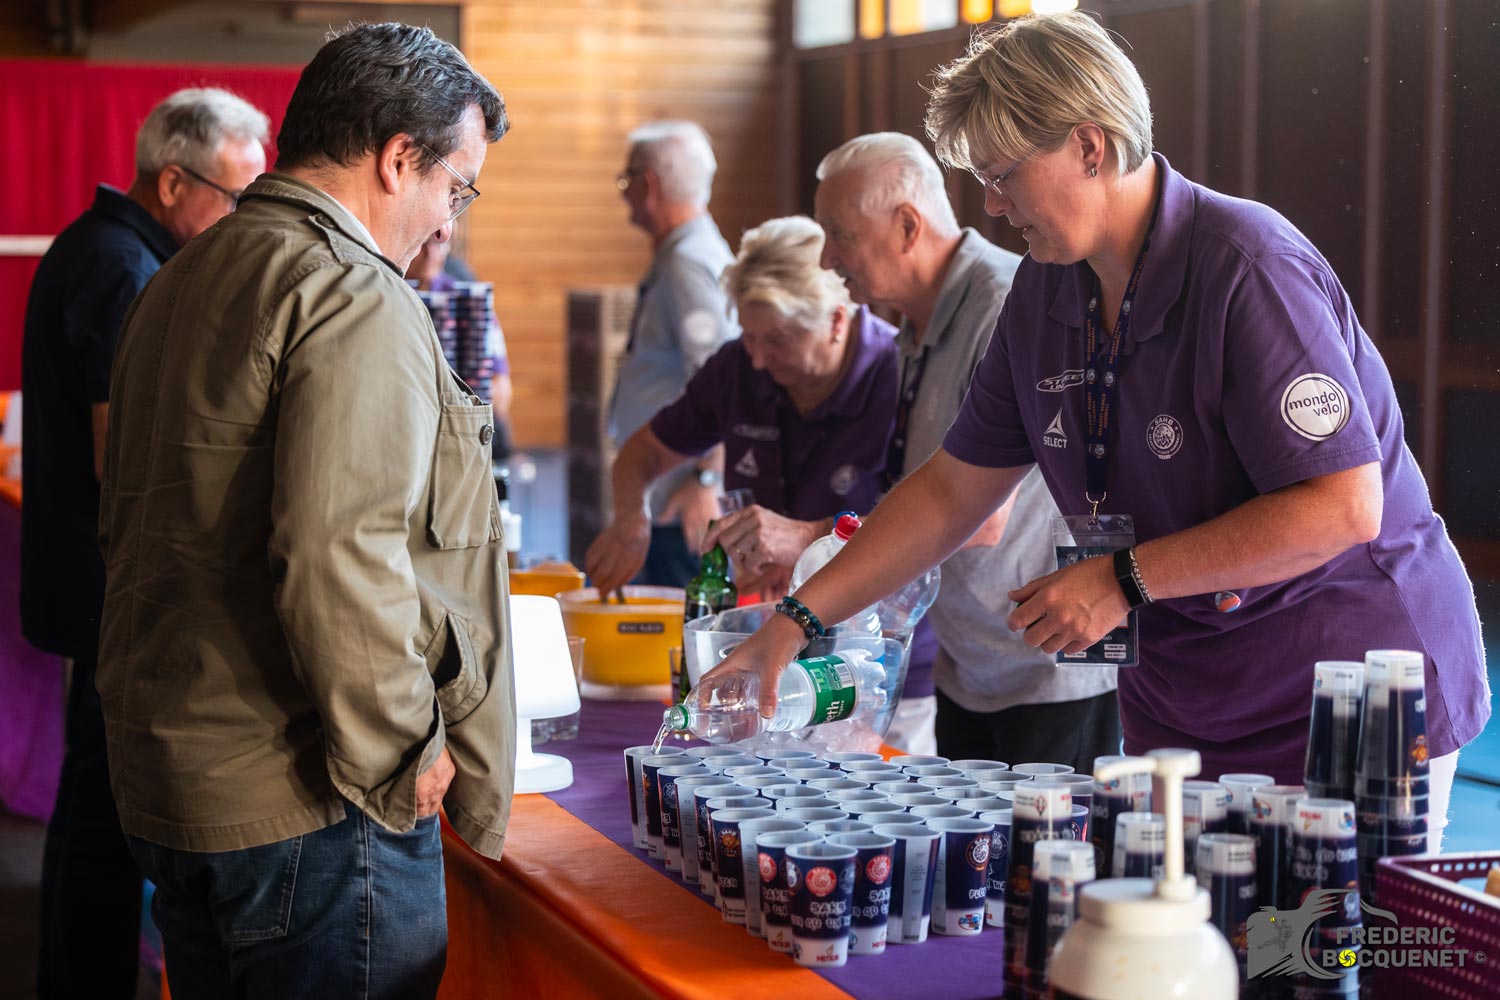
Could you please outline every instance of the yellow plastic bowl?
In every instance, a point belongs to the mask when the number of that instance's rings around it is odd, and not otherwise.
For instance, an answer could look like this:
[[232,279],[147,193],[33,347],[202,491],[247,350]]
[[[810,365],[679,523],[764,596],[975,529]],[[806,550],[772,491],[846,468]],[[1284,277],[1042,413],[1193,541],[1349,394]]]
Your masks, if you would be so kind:
[[565,591],[582,589],[586,578],[584,573],[565,564],[548,564],[530,569],[511,571],[509,577],[511,595],[530,595],[554,597]]
[[684,592],[681,588],[630,586],[623,588],[626,604],[600,603],[596,587],[558,593],[568,634],[584,637],[583,693],[586,697],[608,700],[653,700],[668,697],[670,684],[668,649],[682,645]]

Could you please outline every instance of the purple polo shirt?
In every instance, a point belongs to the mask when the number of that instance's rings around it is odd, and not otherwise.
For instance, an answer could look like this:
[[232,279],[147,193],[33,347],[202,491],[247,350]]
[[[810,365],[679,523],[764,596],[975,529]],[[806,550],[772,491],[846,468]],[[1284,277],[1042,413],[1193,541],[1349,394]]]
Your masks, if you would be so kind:
[[[1116,430],[1108,461],[1108,498],[1100,511],[1133,514],[1139,542],[1199,525],[1267,491],[1378,460],[1385,488],[1381,535],[1305,574],[1276,585],[1240,590],[1241,609],[1221,614],[1210,594],[1158,602],[1140,610],[1141,666],[1119,671],[1119,697],[1127,753],[1165,745],[1194,747],[1204,754],[1204,774],[1261,770],[1284,782],[1301,783],[1315,660],[1360,659],[1369,648],[1417,649],[1427,654],[1426,713],[1430,754],[1450,754],[1477,735],[1491,714],[1473,590],[1403,438],[1403,423],[1388,372],[1327,261],[1287,220],[1263,205],[1227,197],[1184,179],[1159,155],[1161,199],[1122,363]],[[962,461],[989,468],[1038,464],[1062,513],[1085,514],[1084,318],[1093,283],[1088,265],[1044,265],[1024,259],[988,349],[943,448]]]
[[651,429],[666,447],[681,454],[699,455],[720,442],[726,444],[724,489],[751,488],[757,505],[798,520],[824,519],[846,508],[867,515],[879,497],[887,443],[892,429],[897,392],[898,351],[894,341],[895,328],[861,307],[851,325],[856,332],[849,369],[833,394],[805,415],[800,415],[787,394],[766,371],[755,371],[741,342],[733,339],[712,356],[689,381],[682,394],[652,417]]

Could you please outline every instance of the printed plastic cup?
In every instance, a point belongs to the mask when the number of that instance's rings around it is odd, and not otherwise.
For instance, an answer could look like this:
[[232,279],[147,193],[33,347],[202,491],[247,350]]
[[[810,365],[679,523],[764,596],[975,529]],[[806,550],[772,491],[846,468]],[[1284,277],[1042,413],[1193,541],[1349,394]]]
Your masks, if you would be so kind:
[[1182,797],[1183,809],[1183,837],[1185,870],[1192,874],[1195,864],[1195,845],[1200,836],[1206,833],[1227,833],[1229,796],[1227,790],[1216,782],[1197,780],[1183,781]]
[[880,754],[871,752],[851,751],[838,751],[822,754],[822,760],[835,767],[854,761],[874,761],[883,759]]
[[948,761],[948,765],[958,770],[968,776],[972,776],[969,772],[978,771],[1010,771],[1010,765],[1004,761],[981,759],[960,759]]
[[812,762],[817,760],[817,755],[814,751],[802,749],[780,748],[770,748],[757,752],[753,755],[774,767],[775,760],[796,760]]
[[759,871],[762,914],[762,935],[772,950],[790,954],[793,949],[789,905],[791,893],[787,880],[786,851],[790,846],[822,842],[823,838],[805,830],[768,832],[757,835],[756,841]]
[[940,834],[923,824],[879,824],[872,832],[895,839],[893,850],[892,891],[888,911],[889,919],[887,939],[889,943],[916,944],[926,941],[929,932]]
[[1072,808],[1072,789],[1065,785],[1046,785],[1032,781],[1013,789],[1014,800],[1004,906],[1005,934],[1002,945],[1005,991],[1009,994],[1024,992],[1026,982],[1025,947],[1028,931],[1035,845],[1044,840],[1069,839]]
[[937,790],[928,784],[914,781],[904,777],[900,780],[882,781],[871,786],[873,790],[880,792],[888,797],[901,794],[933,794]]
[[760,792],[776,787],[803,787],[792,779],[788,778],[783,774],[771,775],[739,776],[734,779],[741,784],[755,789]]
[[905,774],[920,781],[927,782],[928,778],[951,777],[964,777],[960,771],[945,764],[931,764],[929,765],[909,765],[903,768]]
[[1034,779],[1039,782],[1067,785],[1072,793],[1073,805],[1080,806],[1090,809],[1092,803],[1094,783],[1092,775],[1076,773],[1041,775]]
[[775,819],[775,813],[771,808],[727,808],[711,811],[710,824],[714,847],[716,876],[718,888],[717,899],[724,922],[742,925],[746,923],[746,905],[742,840],[739,823],[754,819]]
[[724,757],[735,757],[744,756],[743,751],[736,747],[713,745],[704,745],[685,748],[682,752],[705,761],[711,758]]
[[645,830],[648,854],[652,859],[663,860],[664,854],[663,833],[661,823],[661,804],[657,772],[663,767],[683,764],[684,760],[681,754],[659,754],[640,758],[641,784],[643,791],[643,826]]
[[1205,833],[1197,840],[1196,877],[1199,885],[1208,891],[1211,904],[1211,920],[1225,937],[1243,970],[1247,960],[1246,926],[1250,915],[1256,912],[1257,882],[1256,841],[1253,836],[1222,833]]
[[651,745],[629,747],[624,750],[629,795],[633,846],[637,849],[645,851],[649,848],[645,823],[645,787],[641,780],[640,764],[643,759],[653,756],[683,756],[686,750],[676,747],[663,747],[660,752],[653,752]]
[[789,904],[794,960],[800,965],[815,968],[837,968],[846,964],[849,949],[857,850],[852,847],[826,843],[790,845],[786,851],[786,880],[791,893]]
[[978,783],[975,779],[967,777],[960,773],[959,775],[925,777],[922,782],[940,791],[949,788],[973,788],[978,789]]
[[898,815],[908,815],[900,805],[883,800],[859,802],[846,809],[852,817],[858,820],[875,824],[886,822],[892,817]]
[[842,777],[827,777],[814,779],[806,782],[808,787],[819,789],[826,792],[842,790],[868,789],[873,785],[870,781],[840,776]]
[[936,817],[926,820],[928,827],[940,834],[933,903],[931,911],[933,931],[950,936],[971,936],[982,932],[988,888],[988,876],[993,824],[971,817]]
[[1034,780],[1034,776],[1013,770],[1005,771],[989,771],[972,774],[982,787],[992,791],[1010,790],[1020,783]]
[[786,818],[810,824],[821,821],[848,819],[848,814],[842,810],[831,806],[788,808],[780,813]]
[[1004,905],[1012,816],[1012,811],[1009,807],[980,813],[978,819],[992,824],[990,863],[989,867],[985,911],[985,922],[990,927],[1004,927]]
[[[811,769],[815,767],[815,761],[809,758],[787,757],[760,757],[766,766],[777,767],[784,771]],[[827,766],[819,769],[828,772]]]
[[926,822],[937,819],[962,818],[971,818],[976,815],[976,811],[966,808],[963,804],[947,803],[940,805],[921,805],[912,807],[911,814],[921,817]]
[[804,783],[808,781],[840,776],[840,772],[825,766],[818,766],[812,762],[807,762],[807,766],[791,768],[786,771],[786,776]]
[[904,777],[904,773],[898,765],[888,761],[879,760],[877,761],[853,761],[843,764],[839,769],[847,776],[868,781],[872,783]]
[[[1117,817],[1123,812],[1151,812],[1151,789],[1150,774],[1130,774],[1107,782],[1094,781],[1089,840],[1095,847],[1096,878],[1111,878],[1114,852],[1114,840]],[[1126,755],[1105,755],[1094,758],[1095,773],[1105,764],[1134,759]]]
[[1292,897],[1289,877],[1291,865],[1291,838],[1298,803],[1309,796],[1302,786],[1271,785],[1256,788],[1252,794],[1252,807],[1249,823],[1250,834],[1256,841],[1255,859],[1257,888],[1256,905],[1290,910],[1298,908],[1300,901]]
[[697,885],[699,877],[699,837],[697,823],[697,806],[696,789],[704,787],[717,788],[736,787],[731,779],[721,774],[705,773],[677,777],[675,787],[680,829],[679,838],[678,870],[684,881]]
[[840,789],[827,791],[827,798],[842,808],[849,810],[857,808],[862,804],[888,801],[888,796],[868,788],[858,789]]
[[845,833],[861,833],[868,832],[873,829],[874,824],[847,818],[846,819],[817,821],[807,825],[807,829],[825,837]]
[[669,871],[680,872],[682,861],[682,828],[677,781],[686,777],[701,776],[705,777],[712,776],[700,763],[694,762],[660,767],[657,772],[658,797],[660,802],[664,865]]
[[945,766],[949,764],[949,758],[935,755],[898,755],[890,758],[890,762],[903,769],[914,766]]
[[725,774],[731,768],[755,766],[759,763],[757,759],[739,754],[718,756],[703,758],[704,766],[715,773]]
[[785,770],[757,763],[752,765],[739,766],[727,768],[724,773],[739,780],[743,778],[772,776],[777,777],[785,777]]
[[1277,784],[1275,779],[1268,775],[1252,773],[1232,773],[1218,776],[1217,782],[1228,792],[1228,815],[1227,832],[1242,834],[1248,833],[1248,818],[1250,814],[1253,790],[1257,787]]
[[1112,869],[1116,878],[1159,878],[1164,861],[1166,834],[1164,819],[1161,814],[1126,812],[1118,816],[1115,840],[1115,852]]
[[1096,878],[1092,846],[1084,842],[1044,841],[1036,845],[1026,947],[1027,987],[1029,993],[1047,995],[1047,967],[1058,940],[1077,918],[1078,887]]
[[762,804],[754,790],[737,784],[700,786],[693,788],[692,793],[695,805],[697,833],[699,877],[697,882],[700,893],[710,898],[715,898],[717,890],[713,872],[713,858],[710,825],[710,805],[722,799],[737,800],[749,800],[744,807],[758,807]]
[[829,843],[855,848],[857,852],[851,914],[850,953],[858,955],[882,954],[887,944],[888,912],[892,886],[894,837],[871,832],[837,834],[829,838]]
[[949,801],[940,798],[933,794],[918,794],[896,794],[888,796],[888,801],[898,804],[909,811],[913,808],[923,806],[951,805]]
[[1071,766],[1057,763],[1045,762],[1029,762],[1014,765],[1012,769],[1018,772],[1030,775],[1034,777],[1069,774],[1075,773],[1075,768]]
[[993,793],[975,785],[971,786],[939,787],[933,794],[940,798],[967,806],[970,801],[981,800],[989,800],[993,798]]
[[753,935],[762,937],[763,906],[761,895],[761,887],[758,840],[763,835],[780,832],[802,831],[805,827],[801,823],[779,817],[744,819],[739,823],[746,930]]
[[1304,777],[1307,784],[1329,793],[1326,797],[1348,799],[1354,796],[1354,777],[1357,766],[1364,691],[1365,665],[1362,661],[1318,661],[1314,666],[1315,675],[1308,745],[1305,760]]
[[821,791],[798,784],[774,784],[760,790],[762,796],[773,801],[806,799],[822,802],[826,797]]
[[992,794],[982,798],[968,798],[957,801],[966,808],[972,810],[977,814],[999,810],[1007,810],[1013,808],[1013,800],[996,796]]
[[[816,794],[809,796],[783,797],[771,799],[778,814],[784,814],[791,810],[822,809],[837,809],[836,804],[826,796],[816,790],[811,790]],[[770,791],[778,791],[785,786],[774,786]]]

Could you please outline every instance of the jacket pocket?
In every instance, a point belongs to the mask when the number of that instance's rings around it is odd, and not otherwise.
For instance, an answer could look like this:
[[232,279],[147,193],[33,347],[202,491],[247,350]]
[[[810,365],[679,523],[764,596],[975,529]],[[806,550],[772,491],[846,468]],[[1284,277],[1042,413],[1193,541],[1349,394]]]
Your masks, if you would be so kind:
[[487,680],[474,652],[466,621],[451,611],[445,611],[443,623],[427,648],[425,656],[436,685],[436,695],[445,725],[449,726],[459,724],[482,702],[487,692]]
[[430,502],[427,531],[430,544],[439,549],[459,549],[481,546],[501,538],[497,495],[493,478],[490,444],[493,436],[493,415],[490,407],[481,403],[455,402],[443,400],[430,486]]

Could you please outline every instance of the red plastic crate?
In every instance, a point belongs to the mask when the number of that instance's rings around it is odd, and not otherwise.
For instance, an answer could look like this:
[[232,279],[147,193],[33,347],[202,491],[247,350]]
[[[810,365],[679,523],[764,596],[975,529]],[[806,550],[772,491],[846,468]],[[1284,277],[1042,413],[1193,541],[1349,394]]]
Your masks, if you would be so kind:
[[[1375,905],[1395,913],[1401,926],[1455,927],[1457,935],[1452,948],[1469,950],[1470,961],[1462,967],[1388,970],[1383,976],[1379,995],[1462,1000],[1500,1000],[1500,899],[1457,883],[1464,879],[1484,879],[1492,867],[1500,865],[1500,852],[1470,853],[1383,858],[1376,867]],[[1410,987],[1419,988],[1421,992],[1411,994]],[[1475,959],[1482,952],[1484,961]]]

